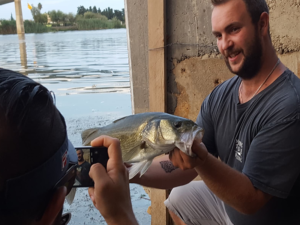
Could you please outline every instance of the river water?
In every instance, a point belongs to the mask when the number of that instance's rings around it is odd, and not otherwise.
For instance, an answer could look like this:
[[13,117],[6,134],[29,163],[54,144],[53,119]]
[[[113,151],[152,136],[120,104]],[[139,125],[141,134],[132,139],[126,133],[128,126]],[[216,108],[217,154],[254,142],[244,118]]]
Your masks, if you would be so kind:
[[63,32],[39,34],[25,34],[25,40],[19,40],[18,35],[0,35],[0,67],[18,71],[26,75],[39,82],[55,93],[57,101],[57,107],[66,118],[80,117],[94,114],[101,115],[108,113],[113,113],[125,115],[131,114],[131,108],[129,74],[127,46],[126,29],[115,29],[111,30]]
[[[0,35],[0,67],[20,72],[45,86],[55,93],[57,107],[66,119],[69,139],[76,146],[81,145],[80,132],[85,129],[97,126],[102,126],[110,123],[114,120],[132,113],[131,104],[128,58],[126,29],[111,29],[109,30],[87,31],[76,31],[36,34],[27,34],[23,36],[13,35]],[[72,212],[72,217],[70,224],[105,224],[104,219],[94,207],[85,188],[79,188],[72,205],[64,204],[65,212]],[[135,214],[140,224],[150,224],[151,218],[146,212],[151,201],[144,199],[145,193],[140,185],[131,185],[131,197]]]

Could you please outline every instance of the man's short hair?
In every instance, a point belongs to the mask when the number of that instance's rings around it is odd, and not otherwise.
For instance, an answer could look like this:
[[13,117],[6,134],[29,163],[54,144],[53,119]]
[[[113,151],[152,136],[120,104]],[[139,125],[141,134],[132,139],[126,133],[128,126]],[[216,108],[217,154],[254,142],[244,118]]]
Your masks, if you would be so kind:
[[[253,25],[257,25],[258,22],[262,13],[265,12],[269,14],[269,9],[267,4],[265,0],[243,0],[249,13],[252,20]],[[220,5],[230,0],[211,0],[212,5],[215,6]]]
[[[5,182],[9,179],[21,176],[39,166],[49,159],[57,151],[64,141],[66,137],[66,128],[62,118],[54,103],[52,95],[44,86],[21,74],[0,68],[0,156],[0,192],[5,190]],[[36,199],[32,199],[28,204],[21,206],[16,202],[16,210],[0,210],[0,218],[1,224],[31,224],[38,216],[38,215],[48,202],[50,198],[49,194],[45,194],[44,196],[40,196]]]
[[81,149],[76,149],[76,153],[77,151],[81,151],[82,154],[84,154],[83,150]]

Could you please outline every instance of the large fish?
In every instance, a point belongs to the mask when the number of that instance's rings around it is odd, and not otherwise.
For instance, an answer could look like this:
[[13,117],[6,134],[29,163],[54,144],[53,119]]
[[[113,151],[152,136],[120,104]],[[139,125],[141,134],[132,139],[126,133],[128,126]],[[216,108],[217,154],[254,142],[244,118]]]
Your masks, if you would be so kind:
[[129,116],[116,120],[112,124],[102,127],[89,129],[82,132],[82,139],[83,145],[90,145],[91,141],[101,135],[107,135],[119,139],[121,147],[123,161],[127,163],[134,163],[129,172],[129,180],[139,173],[141,177],[150,166],[154,157],[170,152],[176,147],[188,155],[195,156],[191,149],[194,140],[196,136],[202,137],[202,129],[192,121],[185,118],[180,117],[165,113],[154,112],[152,113],[142,113]]

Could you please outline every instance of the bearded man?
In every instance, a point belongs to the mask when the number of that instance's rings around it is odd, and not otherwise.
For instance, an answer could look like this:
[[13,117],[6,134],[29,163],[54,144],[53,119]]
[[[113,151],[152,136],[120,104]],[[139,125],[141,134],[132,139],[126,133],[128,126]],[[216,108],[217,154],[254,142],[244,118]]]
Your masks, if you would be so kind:
[[[269,30],[269,11],[265,0],[212,0],[213,7],[212,18],[212,31],[216,38],[219,50],[222,55],[229,70],[236,75],[215,88],[203,103],[197,119],[197,124],[205,129],[205,133],[202,142],[196,139],[192,147],[197,158],[189,157],[176,148],[169,157],[174,166],[180,168],[168,173],[163,169],[165,164],[170,164],[168,156],[156,158],[149,169],[141,178],[137,176],[130,181],[145,186],[166,189],[174,188],[165,203],[176,225],[213,224],[241,224],[245,225],[288,224],[300,224],[300,176],[300,169],[299,165],[300,157],[300,80],[280,62],[273,47]],[[203,181],[191,181],[199,174]]]
[[84,156],[84,153],[82,149],[76,149],[77,156],[78,158],[78,162],[76,168],[76,173],[75,186],[91,186],[92,184],[92,182],[89,176],[90,167],[91,167],[90,163],[85,160],[84,159],[83,154]]

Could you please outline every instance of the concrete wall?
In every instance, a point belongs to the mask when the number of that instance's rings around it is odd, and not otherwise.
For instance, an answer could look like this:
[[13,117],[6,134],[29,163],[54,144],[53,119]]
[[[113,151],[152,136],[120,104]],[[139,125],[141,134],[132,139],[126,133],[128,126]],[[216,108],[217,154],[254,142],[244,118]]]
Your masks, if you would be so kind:
[[[166,0],[166,27],[168,92],[167,105],[167,112],[195,120],[199,111],[201,104],[204,99],[213,89],[217,85],[233,76],[228,70],[218,52],[215,39],[211,33],[211,7],[210,0]],[[274,46],[284,64],[290,68],[294,73],[300,76],[300,4],[299,0],[266,0],[270,7],[270,18],[271,34]],[[148,42],[147,17],[147,1],[130,1],[128,9],[129,17],[130,45],[132,65],[132,81],[134,92],[134,106],[137,112],[147,111],[148,97],[147,87],[148,63],[147,59],[148,51],[147,46]]]

